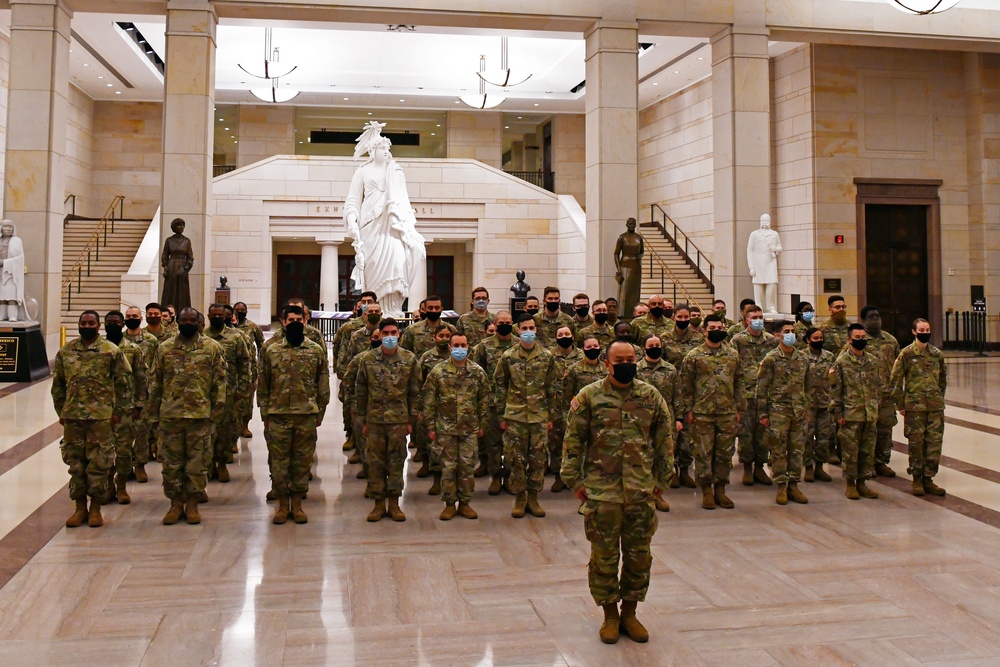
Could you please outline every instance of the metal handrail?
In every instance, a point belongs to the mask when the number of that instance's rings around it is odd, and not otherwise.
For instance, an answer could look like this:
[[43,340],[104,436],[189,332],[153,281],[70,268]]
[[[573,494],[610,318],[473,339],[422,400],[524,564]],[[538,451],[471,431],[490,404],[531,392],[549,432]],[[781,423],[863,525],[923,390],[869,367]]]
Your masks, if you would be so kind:
[[[68,194],[64,200],[64,207],[67,202],[72,201],[72,207],[70,215],[75,216],[77,195],[75,194]],[[64,218],[64,226],[65,228],[66,222]]]
[[[102,245],[106,247],[108,228],[114,233],[114,225],[116,209],[119,209],[119,219],[123,219],[124,195],[117,195],[108,207],[104,215],[99,222],[90,238],[71,269],[63,276],[62,289],[66,296],[67,303],[66,310],[72,310],[72,284],[74,280],[74,271],[77,285],[77,294],[81,293],[83,266],[86,263],[86,276],[91,276],[91,265],[92,253],[94,261],[99,261],[99,250]],[[103,243],[100,241],[103,233]]]
[[679,287],[681,293],[687,302],[688,306],[696,306],[704,312],[708,312],[690,293],[686,288],[683,282],[671,271],[669,267],[652,246],[646,245],[645,252],[649,257],[649,277],[654,279],[654,260],[659,265],[660,273],[661,288],[659,293],[663,296],[666,292],[666,279],[668,276],[673,285],[673,301],[677,302],[677,292]]
[[[710,292],[714,293],[714,266],[711,262],[658,204],[654,203],[650,205],[651,214],[650,219],[652,225],[658,227],[665,237],[683,257],[686,262],[698,275]],[[656,210],[662,215],[662,222],[656,219]],[[668,222],[672,230],[666,227]]]

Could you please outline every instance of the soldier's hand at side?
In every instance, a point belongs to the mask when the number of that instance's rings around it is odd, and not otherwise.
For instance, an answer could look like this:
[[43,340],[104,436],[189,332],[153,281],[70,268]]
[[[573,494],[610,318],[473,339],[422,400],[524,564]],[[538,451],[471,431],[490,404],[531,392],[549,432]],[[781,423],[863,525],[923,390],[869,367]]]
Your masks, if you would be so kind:
[[407,425],[407,435],[411,435],[413,432],[413,425],[409,423]]
[[554,427],[554,426],[553,422],[548,422],[547,425],[547,431],[552,431]]
[[676,432],[677,430],[679,432],[683,430],[683,422],[680,420],[676,420],[675,424],[676,428]]
[[588,499],[585,488],[581,485],[578,489],[574,490],[573,494],[580,502],[584,502]]
[[837,421],[838,425],[843,426],[846,424],[846,419],[842,418],[839,418]]
[[689,411],[688,413],[687,411],[685,418],[685,422],[688,424],[692,424],[694,421],[694,415],[693,411]]
[[898,411],[900,415],[905,417],[906,413],[906,409],[902,409]]
[[316,424],[317,428],[321,426],[323,420],[319,418],[317,418],[317,422]]
[[114,426],[118,425],[120,422],[120,417],[116,415],[113,415],[110,420],[111,425]]
[[735,414],[735,418],[737,423],[739,423],[741,420],[741,415],[739,411],[738,410]]
[[477,432],[477,437],[481,439],[482,438],[485,436],[485,429],[479,429]]
[[500,428],[502,431],[506,431],[507,429],[507,424],[505,420],[504,420],[500,422]]
[[759,420],[761,425],[762,425],[766,428],[770,428],[770,421],[769,417],[763,417]]
[[662,500],[662,496],[663,492],[660,488],[656,487],[655,486],[653,492],[655,497]]
[[433,441],[436,440],[437,436],[436,431],[428,431],[427,434],[429,439]]
[[368,428],[366,423],[362,427],[362,435],[365,437],[369,436],[368,435]]

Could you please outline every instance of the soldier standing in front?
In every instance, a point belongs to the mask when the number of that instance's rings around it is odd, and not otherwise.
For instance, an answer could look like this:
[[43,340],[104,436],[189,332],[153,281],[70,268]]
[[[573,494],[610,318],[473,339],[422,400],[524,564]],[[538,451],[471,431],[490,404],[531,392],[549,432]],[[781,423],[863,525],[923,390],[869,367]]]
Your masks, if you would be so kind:
[[501,310],[495,315],[496,331],[494,335],[483,340],[473,351],[473,360],[486,372],[491,384],[491,402],[485,436],[479,440],[480,469],[485,465],[491,481],[488,491],[488,495],[498,495],[502,489],[504,475],[503,454],[503,440],[500,422],[504,406],[495,403],[496,395],[495,372],[501,356],[516,343],[511,334],[513,330],[513,320],[509,311]]
[[744,320],[747,327],[745,331],[738,333],[731,338],[731,344],[738,354],[740,365],[740,373],[744,380],[745,401],[747,406],[739,425],[739,459],[744,469],[742,483],[748,486],[759,484],[770,486],[773,482],[764,469],[764,464],[770,459],[764,438],[764,428],[759,419],[754,398],[755,385],[759,366],[764,357],[778,345],[777,338],[764,330],[765,324],[762,309],[756,305],[747,305]]
[[136,425],[139,421],[148,393],[148,376],[144,354],[140,345],[133,343],[124,336],[124,315],[119,311],[111,311],[105,315],[105,325],[106,339],[118,346],[127,360],[132,371],[129,398],[131,409],[125,410],[121,419],[113,428],[115,447],[115,463],[113,469],[109,471],[109,485],[113,480],[114,492],[109,489],[108,503],[115,498],[119,504],[130,504],[130,497],[126,488],[128,476],[133,469],[134,445],[137,430]]

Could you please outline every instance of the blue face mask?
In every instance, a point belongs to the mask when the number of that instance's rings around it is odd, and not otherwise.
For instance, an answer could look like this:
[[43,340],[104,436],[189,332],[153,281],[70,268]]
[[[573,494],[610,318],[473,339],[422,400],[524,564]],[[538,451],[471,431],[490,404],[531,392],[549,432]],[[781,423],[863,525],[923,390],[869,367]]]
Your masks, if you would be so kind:
[[488,303],[486,300],[479,299],[474,302],[474,307],[479,310],[486,310]]
[[451,357],[456,361],[460,362],[466,359],[468,355],[468,348],[451,348]]
[[520,338],[523,343],[528,344],[532,344],[536,339],[536,331],[525,331],[520,334]]
[[366,313],[369,304],[362,304],[361,307],[361,311],[362,315]]
[[382,346],[387,350],[393,350],[397,347],[398,341],[398,337],[394,336],[387,336],[382,338]]
[[783,342],[786,347],[792,347],[797,343],[797,338],[794,332],[792,332],[783,334],[782,339]]
[[763,319],[754,319],[750,321],[750,327],[755,331],[761,331],[764,329],[765,323]]
[[801,317],[804,322],[811,323],[813,320],[815,315],[814,311],[804,311],[801,313]]

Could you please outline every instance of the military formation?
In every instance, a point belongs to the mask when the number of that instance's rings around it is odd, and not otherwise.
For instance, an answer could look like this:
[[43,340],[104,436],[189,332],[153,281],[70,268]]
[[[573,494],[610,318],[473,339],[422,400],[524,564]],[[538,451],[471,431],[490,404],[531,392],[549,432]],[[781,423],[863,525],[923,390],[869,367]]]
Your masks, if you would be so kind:
[[736,322],[727,319],[726,303],[716,300],[709,312],[653,294],[626,319],[614,299],[591,301],[587,294],[574,294],[565,313],[559,288],[546,286],[541,300],[528,296],[522,312],[490,311],[489,290],[476,286],[456,326],[442,320],[444,305],[436,295],[422,301],[412,324],[384,316],[376,293],[361,293],[352,318],[338,328],[329,347],[302,300],[289,300],[270,339],[247,316],[247,304],[212,304],[205,315],[189,307],[176,313],[157,303],[104,315],[105,339],[99,337],[101,315],[87,310],[79,318],[79,337],[62,347],[56,357],[52,395],[65,434],[61,452],[70,472],[70,497],[77,505],[66,526],[100,526],[102,503],[131,503],[126,482],[148,483],[147,464],[159,461],[168,508],[162,523],[199,523],[210,482],[228,483],[241,438],[249,438],[254,394],[264,428],[271,485],[266,499],[275,501],[274,524],[309,521],[304,507],[317,449],[317,428],[323,423],[331,397],[330,370],[338,379],[346,451],[372,505],[367,522],[407,520],[401,505],[406,458],[420,465],[417,478],[432,478],[427,493],[444,501],[439,520],[478,519],[473,501],[477,478],[486,478],[488,496],[512,495],[511,517],[544,517],[544,477],[552,475],[551,493],[568,490],[577,498],[591,552],[589,580],[592,597],[605,610],[600,639],[611,644],[622,634],[640,643],[649,637],[635,613],[648,588],[657,512],[669,512],[668,489],[699,489],[703,510],[735,508],[727,492],[735,456],[742,465],[742,485],[772,487],[777,505],[809,503],[800,483],[833,482],[828,466],[841,466],[847,499],[879,497],[867,484],[875,476],[895,476],[888,464],[897,412],[904,417],[913,495],[945,495],[934,482],[941,456],[947,374],[942,352],[930,344],[931,326],[924,318],[913,322],[914,343],[904,348],[882,328],[878,308],[866,305],[855,324],[848,322],[843,296],[829,297],[829,319],[818,328],[811,303],[800,304],[792,320],[767,323],[753,300],[742,301]]

